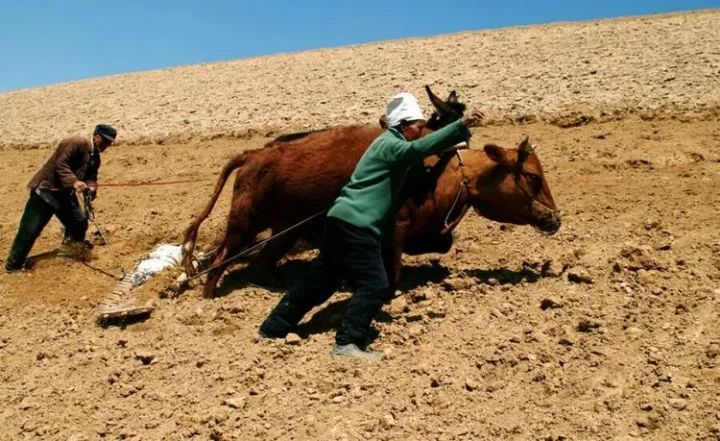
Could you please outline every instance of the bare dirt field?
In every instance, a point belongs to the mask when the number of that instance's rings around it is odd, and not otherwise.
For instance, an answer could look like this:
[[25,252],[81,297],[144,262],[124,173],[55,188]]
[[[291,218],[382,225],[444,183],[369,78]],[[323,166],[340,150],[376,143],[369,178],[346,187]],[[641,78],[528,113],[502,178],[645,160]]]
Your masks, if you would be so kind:
[[[100,120],[118,124],[125,141],[105,153],[96,213],[111,244],[96,247],[91,265],[113,274],[130,268],[158,242],[178,242],[183,229],[206,201],[222,164],[238,151],[262,146],[268,133],[354,122],[374,123],[392,92],[407,88],[418,93],[427,81],[442,95],[454,87],[466,103],[489,111],[491,124],[473,130],[473,149],[489,141],[511,148],[527,133],[535,142],[557,205],[563,210],[563,226],[555,236],[544,236],[528,227],[501,225],[470,214],[459,227],[455,246],[449,254],[406,258],[400,296],[386,306],[375,324],[380,334],[372,346],[385,354],[382,364],[335,362],[329,354],[346,295],[339,294],[302,324],[298,343],[253,342],[258,325],[283,293],[241,285],[242,265],[225,276],[218,299],[203,300],[197,287],[176,298],[155,298],[156,310],[147,321],[103,328],[95,324],[95,308],[117,283],[111,277],[81,264],[54,256],[61,237],[59,224],[53,220],[34,247],[33,271],[0,278],[0,439],[93,440],[97,439],[490,440],[720,440],[720,112],[720,12],[701,13],[502,30],[338,49],[106,78],[0,95],[0,202],[0,259],[10,247],[27,194],[23,185],[51,152],[45,140],[88,129]],[[224,222],[230,196],[227,191],[202,229],[200,244],[209,246]],[[311,251],[284,262],[278,274],[290,282],[302,272]],[[403,57],[403,44],[431,46],[424,61]],[[279,79],[260,78],[267,68],[296,79],[280,87],[263,87]],[[227,78],[259,69],[257,79],[224,83]],[[191,183],[134,186],[118,184],[183,180]],[[162,277],[144,288],[150,297],[162,288]],[[466,55],[486,48],[487,57]],[[511,103],[520,93],[530,97],[515,104]],[[454,66],[477,63],[475,71]],[[314,71],[312,81],[296,77]],[[111,97],[102,91],[118,84]]]

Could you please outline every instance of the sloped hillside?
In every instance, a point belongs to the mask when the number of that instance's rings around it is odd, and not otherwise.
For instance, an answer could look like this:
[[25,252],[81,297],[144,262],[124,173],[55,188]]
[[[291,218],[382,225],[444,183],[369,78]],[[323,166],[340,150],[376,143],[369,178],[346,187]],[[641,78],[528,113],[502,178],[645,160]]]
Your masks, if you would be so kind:
[[238,136],[340,125],[355,122],[375,123],[389,96],[400,90],[409,90],[421,96],[424,83],[443,89],[456,89],[466,101],[486,109],[491,122],[544,120],[568,126],[592,119],[605,120],[636,114],[644,118],[717,119],[720,105],[720,12],[714,10],[694,13],[504,29],[388,42],[128,74],[0,94],[0,145],[29,145],[54,143],[62,134],[89,131],[98,120],[117,124],[125,142],[208,137],[218,134]]

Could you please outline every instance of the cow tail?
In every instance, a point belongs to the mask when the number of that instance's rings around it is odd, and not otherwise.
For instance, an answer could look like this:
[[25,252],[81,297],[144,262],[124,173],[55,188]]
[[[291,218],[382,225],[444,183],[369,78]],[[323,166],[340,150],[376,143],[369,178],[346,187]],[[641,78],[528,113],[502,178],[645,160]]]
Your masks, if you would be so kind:
[[243,152],[230,160],[223,168],[217,181],[214,191],[210,200],[202,211],[184,231],[182,251],[182,264],[187,275],[191,276],[195,274],[195,269],[192,263],[199,228],[203,221],[209,216],[221,193],[228,178],[235,170],[243,165],[247,162],[247,156],[249,152]]

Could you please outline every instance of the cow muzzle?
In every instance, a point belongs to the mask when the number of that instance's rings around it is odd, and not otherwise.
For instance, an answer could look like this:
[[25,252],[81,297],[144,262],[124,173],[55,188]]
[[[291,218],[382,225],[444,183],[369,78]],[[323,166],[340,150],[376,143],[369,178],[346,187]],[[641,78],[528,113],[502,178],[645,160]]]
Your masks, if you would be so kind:
[[559,229],[561,225],[561,219],[560,214],[556,211],[551,211],[546,213],[539,217],[538,221],[535,225],[542,233],[550,235],[555,234]]

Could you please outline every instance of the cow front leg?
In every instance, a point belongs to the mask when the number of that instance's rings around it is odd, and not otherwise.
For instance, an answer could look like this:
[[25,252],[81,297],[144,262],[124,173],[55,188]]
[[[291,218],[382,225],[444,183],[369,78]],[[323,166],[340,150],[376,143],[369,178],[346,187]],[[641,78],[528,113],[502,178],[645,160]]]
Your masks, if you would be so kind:
[[[246,215],[249,212],[247,199],[242,199],[234,203],[223,238],[218,248],[207,275],[206,282],[203,291],[203,297],[208,298],[214,297],[216,287],[224,271],[230,264],[238,262],[238,255],[254,238],[256,233],[251,227],[250,218]],[[232,259],[231,263],[227,259]]]
[[[250,263],[247,268],[249,280],[254,283],[265,286],[273,286],[275,281],[275,271],[279,260],[288,253],[300,237],[300,232],[289,232],[283,235],[275,237],[263,247],[257,256]],[[273,228],[272,233],[275,234],[279,231],[283,231],[285,228]]]
[[238,263],[239,254],[247,247],[248,243],[247,237],[255,237],[251,235],[246,235],[226,234],[226,238],[220,247],[211,267],[213,269],[208,272],[207,278],[203,293],[203,297],[208,298],[214,297],[215,290],[220,279],[223,273],[230,265]]

